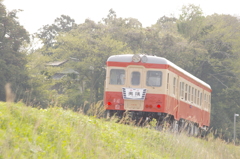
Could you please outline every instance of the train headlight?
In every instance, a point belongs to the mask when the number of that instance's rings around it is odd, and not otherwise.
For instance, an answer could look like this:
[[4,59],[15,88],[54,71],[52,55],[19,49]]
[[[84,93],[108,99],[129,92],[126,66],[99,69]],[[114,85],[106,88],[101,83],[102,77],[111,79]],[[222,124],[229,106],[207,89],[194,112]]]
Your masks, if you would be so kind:
[[141,62],[146,63],[148,59],[146,55],[144,55],[143,57],[142,55]]
[[161,108],[161,105],[157,105],[157,108]]
[[108,102],[107,105],[111,105],[111,102]]
[[140,55],[136,54],[134,56],[133,54],[132,61],[135,62],[139,62],[141,59]]

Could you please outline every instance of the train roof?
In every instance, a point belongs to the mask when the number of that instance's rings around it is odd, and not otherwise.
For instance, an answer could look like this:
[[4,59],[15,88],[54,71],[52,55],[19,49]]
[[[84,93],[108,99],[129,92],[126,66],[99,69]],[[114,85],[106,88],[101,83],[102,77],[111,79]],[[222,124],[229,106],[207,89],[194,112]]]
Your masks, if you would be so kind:
[[[211,89],[210,85],[191,74],[178,66],[165,58],[156,56],[149,55],[140,55],[141,59],[144,56],[148,57],[147,58],[147,61],[144,63],[160,64],[164,64],[168,65],[172,67],[189,77],[201,84]],[[116,62],[132,62],[132,60],[133,54],[125,54],[121,55],[113,55],[109,57],[107,61]]]

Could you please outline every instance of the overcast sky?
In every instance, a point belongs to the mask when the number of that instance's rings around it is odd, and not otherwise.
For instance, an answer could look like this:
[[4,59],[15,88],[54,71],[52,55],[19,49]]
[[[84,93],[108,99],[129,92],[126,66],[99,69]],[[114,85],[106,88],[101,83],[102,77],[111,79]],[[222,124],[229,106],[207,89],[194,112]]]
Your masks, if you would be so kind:
[[102,18],[106,17],[109,12],[111,8],[117,13],[117,17],[128,18],[130,17],[138,19],[143,25],[143,27],[152,26],[150,25],[155,24],[158,19],[166,14],[168,16],[172,14],[176,16],[179,12],[183,5],[194,4],[200,7],[205,15],[210,15],[215,13],[222,14],[240,15],[240,6],[238,0],[117,0],[119,1],[113,0],[4,0],[3,2],[7,9],[7,10],[20,9],[24,10],[18,14],[20,24],[24,26],[31,34],[35,32],[44,25],[52,24],[56,18],[61,16],[62,14],[67,15],[74,19],[78,24],[83,23],[87,18],[96,21],[96,22],[101,21]]

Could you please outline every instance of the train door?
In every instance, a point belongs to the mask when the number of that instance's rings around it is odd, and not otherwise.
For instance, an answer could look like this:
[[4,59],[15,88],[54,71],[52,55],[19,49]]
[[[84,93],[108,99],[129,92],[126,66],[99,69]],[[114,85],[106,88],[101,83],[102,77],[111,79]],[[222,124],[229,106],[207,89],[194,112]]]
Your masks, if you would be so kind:
[[206,103],[207,99],[206,91],[204,89],[203,94],[203,100],[201,110],[202,115],[201,119],[202,125],[203,125],[205,121],[204,120],[206,117],[205,113],[206,109],[207,101]]
[[167,94],[169,97],[170,93],[170,87],[169,82],[170,78],[169,80],[170,76],[169,78],[169,72],[167,72]]
[[178,113],[179,115],[180,101],[180,93],[181,87],[180,82],[180,78],[178,75],[176,78],[176,101],[177,99],[176,104],[176,113],[175,118],[178,119],[179,119]]
[[127,85],[132,88],[143,88],[144,81],[145,81],[143,73],[143,67],[136,67],[138,66],[133,67],[135,66],[131,66],[127,68]]
[[170,80],[169,82],[170,78],[169,80],[170,76],[169,78],[169,73],[170,72],[166,71],[166,93],[167,97],[166,95],[166,101],[165,102],[167,107],[166,108],[167,111],[172,114],[174,109],[173,108],[172,106],[173,102],[172,98],[169,96],[171,96],[170,89],[170,82],[169,84]]
[[146,89],[143,88],[144,85],[146,80],[145,78],[144,67],[142,66],[129,66],[127,69],[127,78],[126,76],[127,87],[123,89],[124,105],[124,109],[127,110],[139,110],[139,111],[144,109],[144,101],[146,93]]

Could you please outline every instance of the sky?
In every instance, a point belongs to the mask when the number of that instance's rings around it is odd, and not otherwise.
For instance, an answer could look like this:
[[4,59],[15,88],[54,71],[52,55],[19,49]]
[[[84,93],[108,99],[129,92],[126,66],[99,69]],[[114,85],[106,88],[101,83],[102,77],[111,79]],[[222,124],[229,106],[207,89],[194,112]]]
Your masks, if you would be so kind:
[[51,0],[4,0],[3,3],[6,7],[8,11],[15,9],[22,9],[23,11],[17,14],[20,24],[24,26],[27,31],[32,34],[36,32],[45,25],[50,25],[54,23],[54,20],[62,15],[67,15],[74,19],[77,24],[84,23],[85,19],[90,19],[96,22],[100,21],[108,15],[110,9],[113,9],[116,13],[117,17],[128,18],[136,18],[142,23],[143,27],[147,27],[152,25],[156,23],[159,18],[165,15],[168,16],[173,15],[177,18],[183,5],[193,4],[200,7],[205,15],[211,15],[215,13],[220,14],[240,15],[240,6],[237,0],[117,0]]

